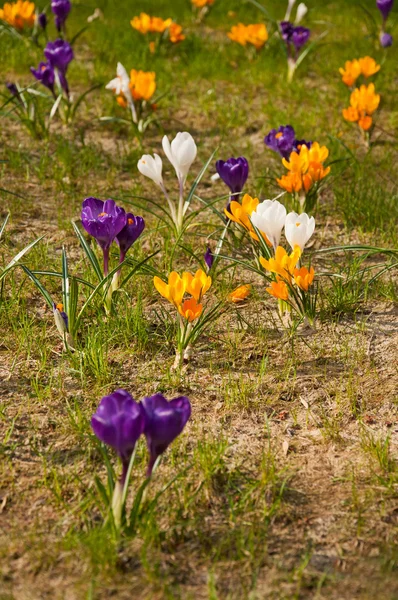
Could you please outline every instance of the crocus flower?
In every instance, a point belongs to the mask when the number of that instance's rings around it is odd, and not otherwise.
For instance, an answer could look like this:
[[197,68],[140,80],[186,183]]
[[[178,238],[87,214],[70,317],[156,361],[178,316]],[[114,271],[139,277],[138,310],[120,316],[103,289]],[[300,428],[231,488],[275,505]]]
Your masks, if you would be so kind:
[[385,32],[381,32],[380,37],[380,42],[381,46],[385,48],[388,47],[392,46],[393,42],[393,38],[390,34]]
[[296,138],[295,136],[295,132],[292,126],[288,125],[285,126],[281,125],[278,130],[272,129],[264,139],[265,144],[271,149],[276,152],[280,154],[283,158],[288,158],[295,147]]
[[383,17],[384,21],[388,18],[389,14],[391,11],[393,6],[394,0],[376,0],[376,4]]
[[19,98],[20,97],[18,89],[16,84],[12,82],[6,82],[6,84],[5,84],[8,90],[11,94],[13,96],[17,98]]
[[249,165],[247,160],[243,157],[234,158],[230,157],[227,161],[219,160],[216,163],[216,170],[220,177],[229,188],[234,196],[234,200],[238,200],[244,186],[247,180],[249,172]]
[[260,231],[265,234],[273,246],[275,250],[279,244],[281,233],[285,224],[286,216],[286,207],[277,201],[265,200],[259,204],[251,216],[251,220],[254,226]]
[[156,289],[160,294],[162,296],[170,302],[177,308],[181,305],[182,301],[185,291],[185,283],[177,272],[174,271],[170,273],[168,279],[168,283],[163,282],[159,277],[155,276],[153,281]]
[[289,291],[287,285],[284,281],[280,281],[276,282],[272,281],[270,287],[266,288],[266,291],[271,295],[280,300],[282,300],[287,301],[289,296]]
[[47,26],[47,17],[46,13],[42,12],[44,13],[40,13],[37,18],[38,23],[41,28],[41,29],[45,30]]
[[295,24],[299,24],[304,17],[308,11],[308,10],[307,6],[303,3],[300,3],[297,8],[296,16],[295,20]]
[[125,68],[119,61],[117,64],[117,71],[116,78],[112,79],[105,87],[110,90],[114,91],[117,96],[124,96],[129,103],[131,99],[130,79]]
[[202,313],[203,309],[203,305],[199,303],[193,298],[189,298],[183,302],[183,304],[178,307],[178,311],[180,315],[186,319],[190,323],[199,318]]
[[62,337],[69,331],[68,326],[69,326],[68,321],[68,315],[64,312],[62,303],[57,304],[53,304],[53,313],[56,326],[58,331]]
[[55,73],[52,65],[48,62],[40,62],[40,63],[37,69],[35,69],[32,67],[30,68],[32,75],[54,94]]
[[124,260],[126,254],[129,249],[142,233],[145,227],[145,222],[143,218],[139,216],[136,216],[131,213],[126,213],[126,223],[122,230],[116,235],[116,241],[119,246],[120,250],[120,263]]
[[109,199],[104,202],[93,197],[89,197],[83,201],[81,217],[83,226],[89,234],[95,238],[102,249],[104,257],[104,275],[106,276],[108,272],[109,250],[112,243],[118,234],[122,231],[126,224],[127,220],[126,214],[123,208],[117,206],[113,200]]
[[184,272],[182,277],[185,287],[185,291],[192,296],[196,301],[200,301],[205,294],[209,289],[211,287],[212,281],[211,277],[206,274],[202,269],[198,269],[194,275],[188,272]]
[[290,282],[297,264],[301,255],[301,248],[296,244],[293,252],[289,255],[283,247],[279,246],[276,248],[275,257],[272,257],[268,260],[260,256],[260,262],[263,268]]
[[294,280],[297,286],[304,291],[308,291],[309,287],[313,282],[315,274],[314,268],[312,266],[309,270],[304,266],[299,269],[296,268],[294,271]]
[[70,63],[73,60],[74,56],[72,48],[68,42],[62,39],[58,39],[54,42],[48,42],[46,47],[44,51],[45,56],[53,68],[57,68],[60,73],[65,74]]
[[287,215],[285,223],[285,235],[286,239],[293,250],[298,246],[301,250],[303,252],[307,243],[313,234],[315,229],[315,221],[314,217],[310,217],[305,213],[299,215],[294,212],[292,212]]
[[191,405],[189,399],[183,396],[169,401],[161,394],[156,394],[141,400],[145,415],[145,423],[144,434],[146,438],[150,457],[148,468],[148,476],[150,476],[156,461],[159,456],[164,453],[173,440],[182,432],[191,414]]
[[248,285],[244,285],[240,286],[228,294],[228,300],[233,303],[239,303],[245,300],[249,295],[251,291],[251,287],[248,283]]
[[204,259],[207,266],[209,270],[210,270],[214,262],[214,255],[212,254],[210,246],[208,246],[205,254],[204,255]]
[[122,482],[124,482],[128,467],[129,462],[137,441],[144,430],[145,422],[145,414],[141,404],[137,403],[126,390],[120,389],[107,396],[103,397],[97,409],[96,413],[92,416],[91,423],[92,428],[96,436],[104,443],[110,446],[117,452],[121,459],[123,465]]
[[291,36],[291,40],[296,50],[299,51],[308,41],[310,37],[310,29],[300,26],[293,28]]
[[51,9],[55,17],[55,23],[58,31],[61,31],[63,27],[71,9],[71,4],[70,0],[52,0],[51,5]]
[[197,148],[193,137],[187,132],[179,132],[171,143],[165,135],[163,138],[162,143],[163,149],[168,159],[174,168],[180,183],[181,188],[184,186],[189,170],[197,155]]
[[162,171],[163,165],[161,157],[155,153],[153,156],[149,155],[143,155],[136,165],[141,174],[150,179],[162,189],[164,187],[162,175]]
[[286,42],[290,42],[291,41],[291,37],[294,30],[295,29],[293,24],[287,20],[280,22],[280,30],[282,39]]

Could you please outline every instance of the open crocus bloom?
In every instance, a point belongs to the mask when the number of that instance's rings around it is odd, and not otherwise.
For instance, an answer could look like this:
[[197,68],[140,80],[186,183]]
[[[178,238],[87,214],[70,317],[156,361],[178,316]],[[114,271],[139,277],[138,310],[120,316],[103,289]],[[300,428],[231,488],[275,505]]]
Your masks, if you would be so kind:
[[375,74],[380,70],[381,66],[376,63],[375,59],[372,58],[368,56],[361,58],[358,60],[360,66],[362,75],[364,75],[364,77],[368,78]]
[[310,217],[305,213],[299,215],[294,212],[292,212],[287,215],[285,223],[285,237],[292,249],[294,249],[298,246],[302,253],[307,243],[313,234],[315,229],[315,221],[314,217]]
[[185,291],[192,296],[198,303],[201,299],[209,289],[211,287],[212,281],[211,277],[206,274],[203,270],[199,269],[194,275],[188,272],[184,272],[182,278],[184,282],[185,286]]
[[271,295],[280,300],[284,300],[284,301],[288,300],[289,294],[289,290],[287,284],[283,281],[276,281],[271,282],[270,287],[266,288],[266,291]]
[[228,33],[228,37],[232,40],[244,46],[249,43],[253,45],[259,51],[268,39],[268,33],[265,24],[251,24],[246,26],[240,22],[238,25],[232,27],[230,32]]
[[158,17],[152,17],[145,13],[141,13],[140,15],[133,18],[130,23],[132,27],[138,31],[143,34],[149,33],[162,33],[169,28],[172,22],[171,18],[164,20]]
[[117,68],[117,76],[106,85],[106,89],[114,91],[117,96],[122,96],[129,102],[131,102],[130,79],[124,66],[118,61]]
[[257,207],[260,201],[256,198],[252,198],[249,194],[245,194],[242,199],[242,203],[232,201],[229,205],[224,211],[228,219],[239,224],[249,231],[253,231],[253,227],[249,218]]
[[265,200],[259,204],[251,216],[251,222],[258,230],[265,234],[275,249],[279,244],[281,233],[285,223],[286,215],[286,208],[278,201]]
[[25,0],[17,0],[17,2],[11,3],[6,2],[0,12],[0,20],[4,21],[16,29],[21,30],[25,27],[33,27],[35,22],[35,3]]
[[134,69],[130,73],[130,80],[129,84],[132,96],[133,96],[134,100],[150,100],[155,92],[156,88],[156,76],[155,72],[150,72],[138,71]]
[[361,72],[361,67],[359,61],[355,59],[351,61],[346,61],[344,68],[340,68],[339,71],[342,76],[342,80],[347,86],[351,87],[355,83],[356,79],[360,76]]
[[154,280],[154,285],[159,294],[169,301],[177,308],[181,305],[184,294],[186,288],[185,283],[178,273],[173,271],[170,274],[168,278],[168,283],[163,282],[159,277],[155,276],[153,282]]
[[142,405],[145,415],[145,423],[144,434],[146,438],[150,457],[148,468],[148,476],[150,476],[157,458],[165,451],[172,442],[183,430],[191,414],[191,407],[189,399],[183,396],[169,401],[161,394],[157,394],[142,399]]
[[162,168],[163,166],[161,157],[155,153],[153,157],[150,155],[143,155],[137,164],[138,169],[142,175],[147,177],[160,187],[163,188]]
[[228,295],[228,299],[230,302],[237,303],[244,301],[249,295],[251,290],[251,286],[249,284],[240,286],[234,290]]
[[126,225],[126,214],[123,208],[117,206],[113,200],[109,199],[104,201],[91,197],[84,200],[82,207],[81,217],[83,226],[89,234],[95,238],[102,249],[108,249],[116,237]]
[[315,274],[314,268],[312,266],[309,270],[304,266],[299,269],[294,269],[294,281],[298,287],[304,291],[308,291],[309,287],[313,282]]
[[179,132],[170,144],[168,137],[164,135],[162,142],[163,149],[168,159],[174,168],[181,185],[184,185],[189,170],[197,155],[197,148],[193,137],[187,132]]
[[275,253],[275,258],[271,258],[267,260],[260,256],[260,262],[264,269],[273,273],[290,282],[297,264],[301,255],[301,250],[297,244],[290,256],[282,246],[278,246]]

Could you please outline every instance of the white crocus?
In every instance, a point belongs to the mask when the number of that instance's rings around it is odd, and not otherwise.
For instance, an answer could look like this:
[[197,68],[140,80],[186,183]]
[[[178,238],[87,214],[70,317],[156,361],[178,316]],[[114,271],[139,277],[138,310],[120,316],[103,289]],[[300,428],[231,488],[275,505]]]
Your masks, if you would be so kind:
[[314,217],[310,217],[305,213],[299,215],[294,212],[292,212],[287,215],[285,223],[285,235],[286,239],[293,250],[298,245],[303,252],[307,243],[313,234],[315,229],[315,221]]
[[308,11],[308,9],[306,5],[303,2],[298,5],[297,10],[295,22],[295,24],[299,24],[302,20]]
[[180,183],[180,189],[184,186],[188,172],[197,155],[197,148],[193,137],[187,132],[179,132],[170,144],[168,137],[164,135],[162,142],[163,149],[168,159],[173,166],[175,170]]
[[265,200],[259,204],[251,216],[251,220],[254,226],[260,231],[265,234],[273,246],[275,250],[279,244],[281,233],[285,224],[286,216],[286,207],[278,201]]
[[287,10],[284,19],[284,21],[289,21],[291,13],[291,12],[296,1],[297,0],[289,0]]
[[137,115],[132,96],[130,88],[130,79],[128,74],[124,66],[118,61],[117,68],[117,76],[106,85],[105,88],[114,91],[117,96],[122,95],[124,96],[131,110],[134,123],[137,123]]
[[138,169],[142,175],[150,179],[162,189],[164,187],[162,175],[162,168],[163,166],[161,158],[156,152],[153,156],[149,155],[143,155],[137,164]]

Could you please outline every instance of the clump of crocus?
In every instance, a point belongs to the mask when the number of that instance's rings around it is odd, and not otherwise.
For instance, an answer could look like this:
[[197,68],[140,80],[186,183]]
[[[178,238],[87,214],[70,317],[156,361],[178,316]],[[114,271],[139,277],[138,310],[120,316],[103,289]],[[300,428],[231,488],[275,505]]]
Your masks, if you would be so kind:
[[217,306],[205,311],[203,304],[203,298],[212,285],[212,279],[201,268],[193,275],[188,272],[184,272],[181,277],[175,270],[169,275],[167,283],[158,277],[154,276],[154,285],[159,294],[171,303],[177,311],[177,339],[176,358],[174,368],[181,366],[184,361],[189,361],[192,347],[197,338],[207,324],[212,320],[217,317]]
[[[121,473],[118,479],[114,484],[114,492],[110,502],[114,525],[118,531],[123,525],[128,526],[125,509],[130,476],[134,461],[136,446],[141,435],[145,436],[149,453],[147,476],[150,479],[161,456],[169,446],[182,432],[191,414],[191,407],[189,399],[182,396],[169,401],[161,393],[145,398],[140,402],[136,402],[126,390],[120,389],[103,398],[91,420],[91,426],[97,438],[102,442],[115,450],[121,462]],[[144,488],[137,491],[137,498],[141,495]]]
[[243,46],[251,45],[258,51],[264,46],[268,39],[268,32],[265,24],[253,24],[245,25],[240,23],[237,25],[232,27],[230,32],[228,33],[228,37],[233,41]]
[[120,62],[117,65],[117,76],[106,85],[106,89],[112,90],[115,94],[117,98],[117,102],[121,107],[130,109],[133,124],[137,126],[138,132],[142,133],[150,123],[152,117],[144,114],[149,109],[150,116],[153,111],[153,105],[149,102],[153,97],[156,90],[156,74],[153,72],[145,72],[141,70],[132,69],[129,76],[124,66]]
[[17,0],[17,2],[12,3],[6,2],[0,10],[0,19],[15,29],[21,31],[26,28],[31,29],[35,24],[36,17],[35,12],[35,3],[25,0]]
[[301,210],[311,210],[317,201],[321,183],[330,172],[331,167],[323,165],[329,155],[329,149],[325,146],[320,146],[318,142],[313,142],[310,147],[304,144],[300,145],[300,149],[291,153],[289,159],[283,158],[282,162],[286,169],[288,169],[288,173],[276,181],[280,187],[292,195],[293,199]]
[[179,196],[178,203],[172,201],[164,184],[162,173],[163,165],[161,157],[156,154],[152,155],[143,155],[138,162],[137,166],[140,173],[152,180],[162,190],[169,208],[168,216],[172,223],[177,236],[181,235],[184,229],[184,219],[189,206],[189,202],[184,200],[185,186],[188,173],[197,155],[197,148],[193,137],[187,132],[179,132],[170,144],[168,136],[164,136],[162,141],[163,151],[176,172],[179,186]]
[[389,47],[393,44],[393,40],[392,35],[386,32],[387,22],[388,18],[394,4],[394,0],[376,0],[376,5],[380,12],[382,16],[382,25],[379,38],[381,46],[385,48]]
[[310,149],[312,142],[301,139],[302,140],[297,140],[294,128],[290,125],[282,126],[277,129],[272,129],[264,139],[264,143],[272,150],[280,154],[283,158],[287,159],[293,151],[299,152],[302,145],[306,145]]
[[[82,206],[81,219],[83,227],[91,236],[95,238],[103,253],[103,264],[104,278],[107,277],[109,270],[109,261],[110,249],[114,241],[119,245],[119,264],[121,265],[125,259],[128,251],[142,233],[145,227],[145,223],[143,218],[126,212],[122,207],[117,206],[115,202],[111,199],[104,201],[91,197],[84,200]],[[112,293],[119,288],[120,280],[120,269],[114,274],[105,305],[109,311]]]
[[164,20],[158,17],[152,17],[145,13],[141,13],[139,16],[135,16],[130,22],[132,28],[144,35],[150,35],[152,39],[149,44],[150,50],[153,54],[165,38],[168,39],[173,45],[184,40],[185,36],[182,32],[182,27],[173,21],[171,18]]
[[[270,284],[266,291],[279,300],[279,308],[281,316],[287,311],[294,311],[302,319],[309,319],[313,323],[316,306],[316,297],[311,292],[310,288],[313,284],[315,273],[313,268],[308,269],[299,263],[306,245],[314,232],[315,226],[315,221],[313,217],[309,218],[306,213],[299,215],[293,212],[286,215],[286,211],[276,200],[271,208],[266,200],[266,211],[259,211],[266,214],[261,221],[257,221],[257,228],[273,239],[274,254],[268,258],[260,257],[259,261],[262,268],[271,273]],[[285,231],[285,238],[291,248],[291,254],[279,244],[283,226]],[[258,210],[262,208],[260,203]]]
[[357,123],[363,135],[364,140],[367,145],[369,142],[369,131],[373,124],[373,115],[379,106],[380,102],[380,95],[375,92],[375,85],[372,83],[367,86],[362,84],[359,88],[354,89],[350,98],[350,106],[343,110],[343,116],[346,121]]
[[381,67],[376,62],[373,58],[368,56],[358,59],[354,59],[351,61],[346,61],[345,67],[339,69],[340,73],[342,76],[342,80],[348,87],[352,87],[357,81],[357,80],[361,75],[367,79],[375,74],[379,71]]

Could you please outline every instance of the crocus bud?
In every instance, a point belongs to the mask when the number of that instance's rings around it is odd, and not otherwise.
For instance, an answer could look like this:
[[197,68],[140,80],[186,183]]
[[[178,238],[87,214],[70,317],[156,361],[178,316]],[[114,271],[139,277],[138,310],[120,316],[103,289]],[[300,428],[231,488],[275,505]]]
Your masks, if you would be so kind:
[[297,245],[303,252],[307,243],[313,234],[315,227],[315,221],[313,217],[310,218],[306,213],[299,215],[294,212],[292,212],[287,215],[285,223],[285,235],[286,239],[293,250],[294,250]]
[[383,48],[386,48],[392,46],[393,42],[393,36],[385,32],[381,32],[380,37],[380,43]]
[[68,318],[66,314],[63,310],[63,305],[61,304],[54,305],[53,306],[53,311],[55,323],[58,331],[63,338],[68,331]]
[[390,13],[393,6],[394,0],[376,0],[376,4],[383,17],[385,21],[388,17]]
[[204,253],[204,258],[205,262],[208,267],[209,271],[210,270],[214,262],[214,256],[211,251],[211,249],[208,245],[205,255]]
[[304,17],[308,11],[308,9],[306,5],[303,2],[298,5],[297,10],[295,22],[295,24],[299,24]]
[[154,156],[148,155],[143,155],[136,165],[141,174],[150,179],[156,184],[160,187],[163,187],[162,168],[163,166],[161,157],[155,153]]
[[286,216],[286,207],[277,201],[265,200],[259,204],[251,216],[251,220],[254,226],[267,236],[267,237],[272,244],[275,250],[279,244],[281,233],[285,224]]
[[237,200],[248,178],[249,170],[249,165],[247,160],[243,157],[234,158],[232,157],[226,161],[220,160],[217,161],[216,166],[217,171],[220,177],[230,189],[232,194],[234,194],[234,199]]
[[164,136],[162,142],[163,149],[168,159],[173,166],[175,170],[181,186],[185,183],[188,172],[197,155],[197,148],[193,137],[187,132],[179,132],[170,144],[167,136]]
[[38,23],[41,29],[45,30],[47,26],[47,18],[46,13],[42,12],[44,13],[40,13],[37,18]]
[[288,0],[288,5],[286,13],[284,19],[284,21],[289,21],[292,9],[296,1],[297,0]]
[[10,82],[6,82],[6,86],[11,95],[18,98],[19,96],[19,92],[17,87],[15,83]]

